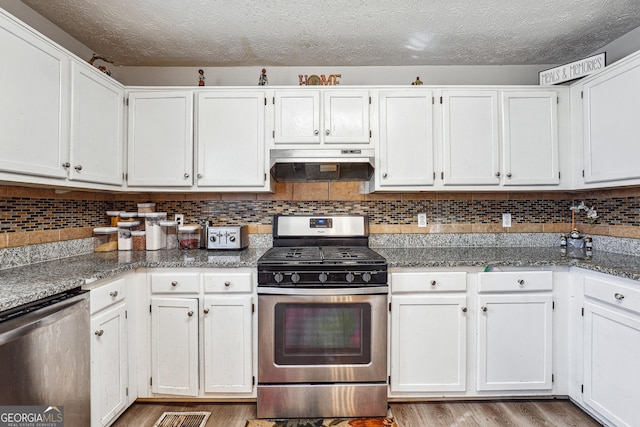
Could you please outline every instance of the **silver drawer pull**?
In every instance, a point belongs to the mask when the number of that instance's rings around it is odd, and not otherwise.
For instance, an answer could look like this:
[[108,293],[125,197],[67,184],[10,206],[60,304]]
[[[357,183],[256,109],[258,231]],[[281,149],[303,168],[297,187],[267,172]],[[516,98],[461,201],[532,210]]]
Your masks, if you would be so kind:
[[104,330],[96,330],[94,334],[99,337],[100,337],[104,334]]
[[467,307],[462,307],[461,309],[463,313],[466,313],[468,311]]
[[178,282],[176,281],[172,281],[171,284],[173,287],[177,286],[178,284]]
[[187,313],[189,317],[192,317],[194,313],[194,311],[190,311]]
[[437,283],[436,280],[431,280],[430,284],[432,285],[430,286],[436,286]]
[[224,283],[225,287],[228,287],[232,284],[228,281],[225,281]]
[[207,308],[203,310],[204,314],[208,314],[210,310]]
[[113,298],[117,297],[118,295],[118,291],[111,291],[109,295]]
[[615,299],[619,300],[623,300],[624,299],[624,295],[619,293],[615,293],[614,295]]
[[481,309],[483,312],[487,312],[487,308],[486,306],[482,306]]
[[520,286],[524,286],[525,282],[523,279],[518,279],[517,282]]

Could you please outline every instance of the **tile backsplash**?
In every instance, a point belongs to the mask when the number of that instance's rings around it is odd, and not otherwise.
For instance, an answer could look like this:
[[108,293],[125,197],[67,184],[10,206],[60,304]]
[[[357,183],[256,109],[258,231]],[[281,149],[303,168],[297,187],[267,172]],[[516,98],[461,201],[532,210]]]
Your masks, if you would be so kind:
[[[599,217],[594,224],[587,224],[585,212],[577,213],[575,220],[581,231],[597,235],[620,237],[640,238],[640,188],[571,192],[458,193],[412,193],[362,194],[359,183],[323,183],[278,184],[274,194],[234,193],[149,193],[141,194],[85,192],[8,186],[0,186],[0,248],[15,247],[91,237],[93,227],[108,225],[107,210],[137,210],[137,203],[151,200],[155,202],[157,211],[168,212],[170,218],[177,213],[183,213],[187,223],[209,218],[220,224],[247,224],[251,234],[271,233],[271,222],[274,214],[369,214],[371,234],[418,233],[548,233],[568,232],[571,226],[571,206],[581,201],[597,210]],[[512,213],[512,228],[502,228],[502,213]],[[417,213],[427,213],[427,228],[417,228]]]

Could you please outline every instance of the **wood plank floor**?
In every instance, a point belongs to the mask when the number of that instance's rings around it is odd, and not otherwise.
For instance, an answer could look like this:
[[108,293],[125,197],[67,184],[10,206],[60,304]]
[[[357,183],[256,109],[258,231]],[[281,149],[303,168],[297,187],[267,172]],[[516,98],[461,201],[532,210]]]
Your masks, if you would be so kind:
[[[532,427],[545,426],[562,427],[577,426],[582,427],[599,426],[601,425],[568,400],[506,400],[504,401],[471,401],[396,403],[391,404],[392,411],[400,427],[459,427],[463,426],[502,427]],[[255,418],[256,412],[255,404],[241,403],[136,403],[131,407],[114,423],[112,427],[152,427],[163,412],[190,411],[208,411],[212,413],[206,427],[244,427],[247,419]]]

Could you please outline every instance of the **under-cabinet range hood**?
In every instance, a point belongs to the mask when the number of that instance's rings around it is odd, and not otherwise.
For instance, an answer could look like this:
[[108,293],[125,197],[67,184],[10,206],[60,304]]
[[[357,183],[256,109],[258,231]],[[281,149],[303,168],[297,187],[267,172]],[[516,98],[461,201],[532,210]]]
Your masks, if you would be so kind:
[[272,149],[270,155],[271,173],[275,180],[281,182],[339,181],[366,181],[371,178],[374,168],[374,149]]

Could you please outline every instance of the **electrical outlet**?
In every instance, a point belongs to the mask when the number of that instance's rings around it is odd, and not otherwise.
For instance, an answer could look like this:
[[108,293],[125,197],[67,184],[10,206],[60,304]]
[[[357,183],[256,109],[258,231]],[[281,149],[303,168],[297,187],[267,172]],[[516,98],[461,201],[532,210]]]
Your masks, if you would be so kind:
[[175,221],[176,221],[178,226],[183,226],[184,224],[184,215],[182,214],[176,214],[175,217]]
[[419,213],[418,216],[418,227],[426,227],[427,225],[427,221],[426,214],[424,213]]
[[502,226],[505,227],[511,227],[512,222],[510,213],[503,213],[502,216]]

